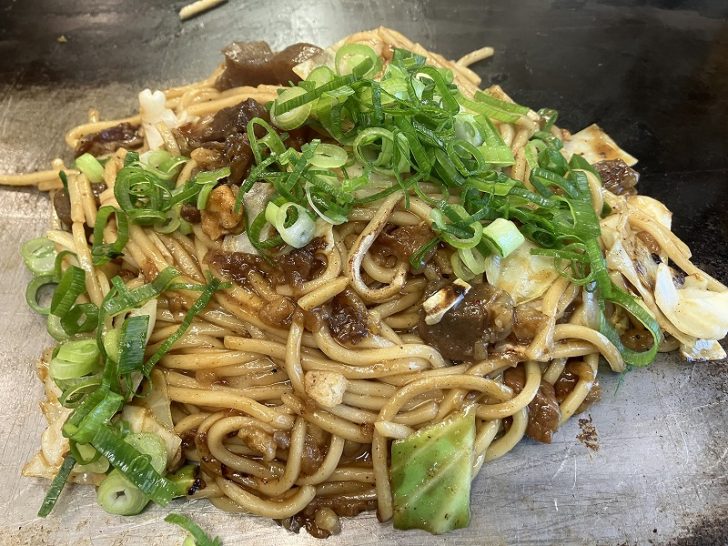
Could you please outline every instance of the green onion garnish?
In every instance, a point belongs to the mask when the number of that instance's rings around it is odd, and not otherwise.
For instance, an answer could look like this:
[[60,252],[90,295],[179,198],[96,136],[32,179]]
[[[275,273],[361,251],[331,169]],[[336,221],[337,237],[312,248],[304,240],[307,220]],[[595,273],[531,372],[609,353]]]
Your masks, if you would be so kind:
[[179,526],[189,533],[193,538],[195,546],[222,546],[222,540],[218,537],[212,539],[196,524],[192,520],[185,516],[180,514],[171,513],[165,517],[165,521]]
[[84,153],[75,160],[76,167],[82,172],[91,183],[99,183],[104,182],[104,168],[98,160],[94,156],[89,153]]
[[45,517],[51,512],[61,493],[76,462],[72,455],[67,454],[61,467],[51,483],[37,515],[40,517]]
[[32,239],[24,243],[21,248],[21,255],[28,269],[35,275],[48,275],[53,273],[55,261],[57,253],[53,242],[44,237]]

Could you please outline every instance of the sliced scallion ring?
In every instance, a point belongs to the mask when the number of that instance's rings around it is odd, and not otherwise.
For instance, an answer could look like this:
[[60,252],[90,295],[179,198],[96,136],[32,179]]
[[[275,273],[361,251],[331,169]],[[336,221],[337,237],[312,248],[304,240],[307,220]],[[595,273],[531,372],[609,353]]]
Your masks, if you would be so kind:
[[21,255],[26,265],[31,272],[36,275],[47,275],[53,273],[56,255],[57,255],[54,243],[45,237],[42,237],[26,241],[21,248]]
[[75,159],[76,166],[86,177],[91,183],[99,183],[104,182],[104,167],[94,156],[89,153],[85,153]]
[[304,104],[287,112],[278,114],[276,112],[276,105],[306,94],[306,90],[300,87],[292,87],[284,90],[275,100],[270,112],[271,122],[280,129],[289,130],[299,127],[307,120],[312,108],[312,103],[310,102]]
[[[309,215],[308,211],[303,207],[297,204],[289,202],[279,206],[269,201],[265,211],[265,217],[277,230],[284,242],[295,248],[301,248],[311,241],[315,232],[315,224]],[[286,225],[288,221],[288,213],[292,208],[297,216],[291,225]]]

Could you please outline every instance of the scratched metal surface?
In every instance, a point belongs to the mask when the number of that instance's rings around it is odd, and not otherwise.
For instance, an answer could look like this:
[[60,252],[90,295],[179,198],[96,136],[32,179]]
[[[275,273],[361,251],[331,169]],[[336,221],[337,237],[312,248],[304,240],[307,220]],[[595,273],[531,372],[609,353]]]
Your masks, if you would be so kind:
[[[452,58],[485,44],[496,46],[498,55],[477,68],[486,83],[499,82],[522,103],[559,108],[564,126],[576,130],[596,119],[641,162],[641,191],[664,200],[675,213],[675,230],[694,248],[697,263],[727,281],[728,193],[728,10],[724,1],[525,1],[510,9],[507,2],[362,0],[343,2],[319,0],[253,2],[238,0],[182,25],[174,15],[181,2],[149,1],[46,2],[4,0],[0,2],[0,173],[44,168],[50,158],[65,154],[61,134],[84,118],[87,107],[96,105],[106,117],[125,114],[133,107],[136,90],[145,85],[160,87],[201,78],[219,61],[218,50],[231,39],[268,39],[275,48],[301,39],[325,45],[350,32],[386,23]],[[618,377],[603,373],[604,399],[590,411],[598,434],[598,451],[589,450],[575,438],[581,431],[576,419],[562,427],[551,446],[525,441],[505,458],[486,465],[473,488],[471,528],[440,538],[417,532],[397,533],[370,515],[344,521],[344,531],[329,544],[728,544],[728,372],[725,362],[691,365],[663,357],[651,368],[628,373],[617,390]],[[35,450],[44,424],[37,406],[42,392],[33,372],[33,361],[49,342],[41,320],[26,309],[22,291],[29,278],[17,254],[21,241],[43,233],[50,213],[48,199],[32,191],[0,189],[0,475],[0,544],[61,545],[181,544],[181,533],[160,520],[166,511],[154,508],[131,520],[105,515],[95,503],[93,491],[79,486],[65,492],[53,515],[44,521],[34,517],[47,484],[18,475]],[[171,507],[193,515],[202,526],[225,539],[225,544],[315,544],[314,538],[289,534],[267,519],[222,514],[202,502]]]

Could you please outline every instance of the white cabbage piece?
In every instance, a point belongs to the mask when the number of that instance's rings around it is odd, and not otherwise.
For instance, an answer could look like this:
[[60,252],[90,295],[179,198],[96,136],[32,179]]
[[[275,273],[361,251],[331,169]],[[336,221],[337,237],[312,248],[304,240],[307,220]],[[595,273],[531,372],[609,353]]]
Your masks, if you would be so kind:
[[487,279],[490,284],[508,292],[514,300],[517,305],[539,298],[543,295],[559,276],[558,272],[555,268],[553,259],[545,256],[531,255],[530,250],[537,247],[532,242],[526,241],[516,250],[506,258],[496,255],[492,255],[486,258],[485,262]]
[[706,361],[721,360],[726,358],[726,353],[717,340],[696,339],[690,344],[681,343],[680,348],[681,355],[689,361]]
[[701,287],[697,284],[698,280],[687,281],[681,288],[676,288],[670,269],[663,263],[658,266],[654,293],[656,302],[659,308],[675,327],[687,335],[704,340],[716,340],[724,338],[728,332],[728,291],[722,292],[711,291]]
[[140,109],[140,115],[144,132],[145,139],[150,150],[154,150],[160,148],[164,144],[164,140],[156,126],[161,123],[171,129],[179,126],[187,121],[187,116],[183,115],[179,117],[170,109],[166,107],[166,98],[163,92],[158,90],[153,92],[149,89],[145,89],[138,94]]
[[637,209],[646,215],[654,219],[668,229],[671,229],[672,221],[672,212],[662,203],[654,198],[643,195],[636,195],[627,197],[628,208]]
[[574,134],[563,142],[563,152],[568,160],[574,154],[582,155],[585,159],[591,163],[595,163],[605,160],[609,160],[622,159],[627,165],[631,166],[637,163],[637,159],[619,147],[614,140],[610,137],[595,123]]

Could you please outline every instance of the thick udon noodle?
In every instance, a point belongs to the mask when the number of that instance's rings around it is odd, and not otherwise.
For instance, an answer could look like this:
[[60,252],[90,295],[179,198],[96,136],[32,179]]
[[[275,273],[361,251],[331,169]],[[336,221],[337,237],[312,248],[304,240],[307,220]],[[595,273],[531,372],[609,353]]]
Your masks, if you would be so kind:
[[[371,257],[370,246],[386,224],[411,225],[430,220],[430,206],[412,194],[406,208],[401,191],[369,206],[355,209],[349,222],[330,231],[324,272],[299,286],[273,286],[261,275],[253,276],[246,286],[236,285],[218,294],[155,370],[153,386],[170,399],[175,433],[185,439],[182,459],[200,463],[204,486],[192,496],[206,498],[223,510],[240,511],[281,519],[289,518],[322,499],[342,498],[370,509],[375,503],[380,520],[391,519],[393,511],[388,470],[389,441],[440,420],[465,404],[475,406],[477,429],[472,463],[475,476],[486,462],[505,455],[524,437],[528,418],[527,408],[543,381],[555,384],[569,358],[578,360],[578,383],[561,404],[562,423],[575,413],[593,387],[601,355],[616,372],[625,368],[620,352],[585,319],[583,288],[559,277],[539,300],[545,320],[529,346],[511,348],[481,361],[451,364],[414,333],[426,278],[411,275],[404,261],[386,269]],[[191,235],[157,233],[152,229],[131,225],[123,259],[124,268],[139,275],[127,284],[140,285],[168,266],[176,267],[189,282],[204,282],[207,253],[221,248],[196,225]],[[97,209],[87,178],[55,161],[52,170],[16,177],[0,177],[3,184],[34,184],[43,190],[60,188],[57,171],[67,172],[73,225],[70,233],[54,230],[48,235],[59,247],[76,254],[64,260],[84,268],[89,299],[98,306],[111,287],[106,269],[93,267],[85,227],[94,227]],[[342,346],[323,325],[315,334],[305,329],[300,312],[288,329],[275,328],[258,318],[258,310],[279,293],[294,298],[301,309],[310,310],[327,302],[348,287],[354,289],[368,307],[373,334],[356,345]],[[275,87],[237,88],[219,92],[213,86],[217,73],[204,81],[166,91],[167,106],[200,117],[250,97],[264,103],[275,97]],[[380,29],[347,38],[348,42],[365,42],[386,55],[387,45],[408,48],[426,56],[431,64],[452,68],[457,84],[471,96],[481,81],[465,64],[479,58],[477,54],[455,64],[427,51],[392,30]],[[148,349],[151,353],[173,332],[198,294],[179,291],[162,295]],[[509,174],[529,185],[529,174],[523,148],[539,125],[527,115],[512,124],[499,123],[499,131],[517,159]],[[312,371],[336,372],[347,380],[342,403],[328,409],[315,404],[306,394],[305,373]],[[667,256],[688,273],[695,270],[686,247],[668,230],[635,214],[628,219],[653,236]],[[70,130],[65,140],[74,147],[81,137],[124,121],[139,123],[139,116],[100,122],[95,112],[90,122]],[[116,205],[112,187],[126,151],[120,148],[105,165],[106,190],[100,196],[101,205]],[[503,371],[522,362],[526,384],[517,395],[502,380]],[[321,502],[315,521],[333,529],[338,522],[326,502]],[[312,443],[322,446],[314,469],[306,458]],[[177,184],[187,181],[197,165],[191,159],[180,174]],[[106,226],[105,240],[115,239],[114,222]],[[600,211],[602,198],[597,185],[594,202]],[[422,186],[436,198],[437,187]],[[659,313],[653,302],[645,301],[653,312]],[[711,279],[715,290],[724,287]],[[565,319],[567,307],[575,310]]]

